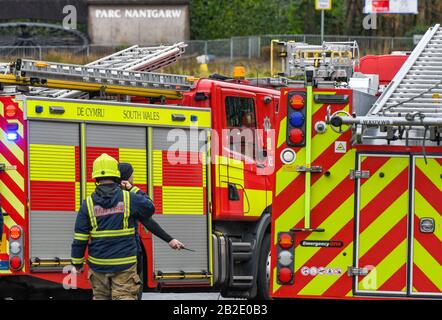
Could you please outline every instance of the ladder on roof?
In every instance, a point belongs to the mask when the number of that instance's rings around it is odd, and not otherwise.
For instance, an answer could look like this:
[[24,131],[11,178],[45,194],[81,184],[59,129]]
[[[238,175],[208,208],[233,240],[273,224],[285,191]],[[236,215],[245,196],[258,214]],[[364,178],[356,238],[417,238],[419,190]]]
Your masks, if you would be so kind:
[[117,69],[119,70],[142,71],[151,72],[174,63],[184,54],[186,45],[182,42],[170,46],[148,47],[140,47],[136,45],[116,53],[90,63],[86,65],[89,66]]
[[400,117],[401,115],[418,113],[427,118],[442,118],[442,30],[439,24],[428,30],[417,46],[384,93],[378,100],[370,111],[368,115],[380,115],[390,117]]
[[157,73],[111,69],[92,66],[88,66],[50,62],[45,62],[23,59],[19,59],[14,63],[10,65],[8,74],[0,75],[0,83],[16,85],[75,90],[91,92],[96,92],[134,96],[139,96],[157,98],[180,99],[182,92],[190,91],[193,87],[194,79],[187,76]]
[[[185,49],[188,45],[183,42],[181,42],[176,44],[168,46],[146,47],[141,47],[136,45],[120,51],[87,64],[85,66],[132,71],[142,71],[151,72],[170,65],[174,63],[185,53]],[[45,88],[32,88],[30,94],[33,95],[43,96],[57,98],[74,98],[83,96],[85,94],[80,91],[76,90],[65,90]]]
[[332,115],[327,114],[327,122],[331,124],[334,129],[350,125],[355,129],[357,141],[386,139],[395,143],[399,140],[405,140],[408,146],[412,142],[422,142],[425,147],[425,141],[430,141],[439,146],[442,141],[442,28],[438,24],[428,30],[415,49],[384,92],[365,116],[350,115],[341,110]]

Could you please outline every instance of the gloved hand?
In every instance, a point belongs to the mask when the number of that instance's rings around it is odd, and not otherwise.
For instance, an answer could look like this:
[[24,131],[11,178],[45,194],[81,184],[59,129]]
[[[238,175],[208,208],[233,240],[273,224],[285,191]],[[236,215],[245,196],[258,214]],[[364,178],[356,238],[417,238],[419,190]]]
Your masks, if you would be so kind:
[[121,181],[121,188],[124,190],[130,191],[131,190],[133,186],[132,185],[129,181]]
[[184,244],[178,240],[176,239],[174,239],[169,242],[169,245],[172,249],[179,250],[182,248],[184,248]]
[[76,273],[78,274],[83,272],[84,266],[83,264],[76,264],[71,266],[73,266],[73,267],[71,271],[72,273]]

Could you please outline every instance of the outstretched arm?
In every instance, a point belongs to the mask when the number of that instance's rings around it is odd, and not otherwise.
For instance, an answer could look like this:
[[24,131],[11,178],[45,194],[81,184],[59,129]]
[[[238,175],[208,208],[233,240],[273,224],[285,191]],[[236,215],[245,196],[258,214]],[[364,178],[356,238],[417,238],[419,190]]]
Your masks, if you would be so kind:
[[78,270],[83,267],[84,259],[85,252],[89,241],[91,226],[87,209],[86,203],[84,202],[80,209],[76,219],[74,235],[74,239],[72,244],[71,257],[72,263]]

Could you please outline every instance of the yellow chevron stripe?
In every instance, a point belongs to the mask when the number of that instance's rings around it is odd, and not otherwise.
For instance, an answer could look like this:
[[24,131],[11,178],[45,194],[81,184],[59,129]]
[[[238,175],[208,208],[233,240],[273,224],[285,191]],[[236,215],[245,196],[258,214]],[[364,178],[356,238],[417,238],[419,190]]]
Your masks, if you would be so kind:
[[21,202],[16,196],[16,195],[12,193],[10,189],[5,185],[3,181],[0,181],[0,190],[2,191],[2,195],[16,210],[20,215],[23,219],[24,217],[25,207]]
[[393,276],[403,265],[403,264],[396,263],[401,260],[405,260],[407,253],[407,238],[402,243],[395,248],[381,263],[379,263],[373,271],[377,272],[376,283],[374,284],[374,288],[366,288],[360,287],[361,283],[357,284],[359,289],[365,291],[374,291],[379,290],[379,288]]
[[273,271],[273,284],[272,289],[273,287],[273,293],[277,292],[282,286],[277,283],[277,268],[275,267]]
[[[408,215],[408,192],[405,192],[393,203],[378,217],[360,234],[359,241],[359,257],[363,257],[371,248],[377,244],[379,240],[383,237],[403,218]],[[395,263],[403,263],[407,259],[405,254],[400,260]],[[403,237],[407,236],[404,232]]]
[[[16,182],[17,186],[23,191],[24,191],[24,186],[25,182],[23,177],[15,170],[9,170],[2,174],[7,174],[12,180]],[[12,164],[8,161],[6,159],[1,153],[0,156],[0,163],[4,163],[7,166],[11,166]]]
[[[286,189],[288,185],[294,181],[294,180],[301,174],[295,171],[287,171],[283,165],[276,173],[276,196],[278,196],[282,191]],[[305,157],[306,153],[305,148],[303,148],[297,153],[297,157],[296,161],[297,165],[300,165],[305,162]]]
[[[340,267],[343,271],[342,275],[338,276],[321,276],[319,275],[312,279],[299,293],[299,295],[309,295],[320,296],[324,294],[336,281],[343,277],[348,277],[346,273],[346,268],[351,262],[351,254],[347,254],[347,256],[343,256],[342,254],[338,254],[335,259],[327,265],[334,268]],[[345,251],[349,253],[353,251],[353,243],[350,243]]]
[[414,257],[413,261],[422,271],[434,284],[442,292],[442,267],[426,249],[416,240],[414,240],[413,250],[414,252]]
[[287,134],[287,117],[285,117],[282,121],[281,119],[280,125],[278,139],[278,149],[283,144],[286,142]]
[[[416,189],[415,191],[415,213],[418,218],[431,217],[435,220],[436,226],[440,226],[442,225],[442,218],[441,213],[440,213],[428,202],[426,200]],[[441,242],[442,240],[442,229],[437,227],[436,227],[434,233],[433,233]]]

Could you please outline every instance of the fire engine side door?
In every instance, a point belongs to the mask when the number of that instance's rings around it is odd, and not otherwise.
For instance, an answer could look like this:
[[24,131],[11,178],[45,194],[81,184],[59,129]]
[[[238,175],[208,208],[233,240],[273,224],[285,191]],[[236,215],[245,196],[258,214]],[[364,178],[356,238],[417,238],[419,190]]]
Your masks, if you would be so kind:
[[423,156],[418,156],[413,158],[413,169],[414,175],[413,179],[412,206],[411,215],[413,239],[412,237],[410,270],[411,278],[409,292],[414,295],[432,295],[442,296],[442,200],[440,195],[442,194],[442,157],[433,157],[428,155],[426,160]]
[[226,128],[225,132],[221,133],[221,139],[219,160],[217,165],[218,169],[218,181],[219,189],[218,206],[220,209],[220,216],[225,216],[231,218],[255,217],[261,215],[266,206],[266,180],[257,175],[257,166],[256,155],[259,147],[256,139],[257,125],[257,118],[256,114],[257,104],[257,99],[255,94],[238,90],[226,89],[221,89],[222,120],[224,125],[220,127]]
[[409,167],[410,159],[408,155],[360,154],[358,158],[358,171],[366,177],[357,178],[356,213],[356,235],[355,254],[356,270],[365,270],[363,274],[355,277],[356,294],[368,294],[372,295],[381,294],[405,295],[407,291],[407,268],[408,234],[409,190]]

